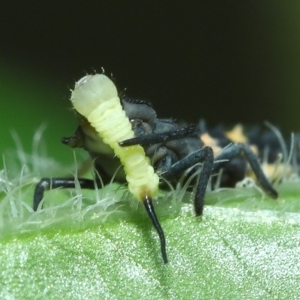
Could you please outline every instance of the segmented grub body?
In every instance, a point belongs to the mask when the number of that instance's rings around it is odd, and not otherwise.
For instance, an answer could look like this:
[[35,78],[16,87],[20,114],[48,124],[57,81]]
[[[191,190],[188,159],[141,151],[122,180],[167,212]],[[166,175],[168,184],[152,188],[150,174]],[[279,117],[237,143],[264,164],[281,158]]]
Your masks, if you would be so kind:
[[144,149],[139,145],[127,147],[120,147],[118,142],[134,137],[134,133],[131,124],[124,111],[121,105],[117,90],[113,82],[106,76],[102,74],[97,74],[93,75],[88,75],[79,80],[76,84],[71,96],[71,100],[77,112],[85,117],[103,140],[104,143],[108,144],[119,158],[123,166],[126,173],[126,178],[129,190],[137,199],[144,200],[146,196],[152,198],[158,189],[159,179],[153,168],[150,164],[149,158],[145,156]]

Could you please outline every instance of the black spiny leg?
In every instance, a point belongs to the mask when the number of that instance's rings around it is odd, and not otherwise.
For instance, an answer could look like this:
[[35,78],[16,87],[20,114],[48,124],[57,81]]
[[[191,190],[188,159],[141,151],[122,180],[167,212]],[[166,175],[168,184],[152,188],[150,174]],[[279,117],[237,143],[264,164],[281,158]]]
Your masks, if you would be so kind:
[[191,167],[198,163],[203,163],[202,169],[199,178],[196,188],[196,193],[194,201],[194,207],[196,216],[200,216],[202,214],[204,205],[204,198],[207,186],[213,167],[214,162],[214,158],[213,151],[211,147],[206,146],[201,149],[194,152],[179,161],[173,165],[171,167],[169,170],[161,174],[162,177],[169,180],[177,177],[186,170]]
[[[216,156],[215,160],[230,160],[235,157],[242,156],[247,160],[251,167],[256,177],[258,182],[263,189],[268,195],[274,199],[278,198],[278,193],[272,186],[266,177],[261,168],[257,156],[253,152],[250,147],[246,144],[239,143],[235,143],[223,149],[221,153]],[[216,172],[221,169],[226,162],[215,162],[213,172]]]
[[[44,191],[57,188],[75,188],[75,184],[76,182],[74,178],[42,178],[35,188],[33,200],[33,210],[36,211],[39,205],[42,200],[44,195]],[[82,189],[95,189],[95,184],[94,180],[89,179],[85,179],[79,178],[78,181]]]
[[164,233],[162,228],[159,222],[155,213],[154,208],[152,203],[152,199],[149,197],[147,195],[143,201],[144,206],[153,224],[153,225],[157,232],[160,240],[162,257],[165,264],[168,262],[166,251],[166,245]]
[[[212,148],[210,147],[203,147],[203,148],[192,153],[171,166],[169,170],[159,175],[169,180],[177,177],[186,170],[191,167],[198,163],[203,163],[203,165],[196,189],[196,193],[194,201],[194,205],[195,211],[196,216],[200,216],[203,211],[204,201],[204,197],[209,179],[213,169],[214,158]],[[167,132],[158,134],[158,133],[149,134],[137,137],[120,142],[119,143],[120,146],[126,146],[140,144],[141,146],[145,146],[150,145],[156,143],[160,143],[173,140],[180,139],[187,137],[197,136],[197,131],[194,125],[190,125],[190,126]]]
[[174,130],[161,133],[155,133],[147,134],[139,136],[119,142],[119,145],[123,147],[128,146],[136,145],[138,144],[142,146],[147,146],[153,144],[159,143],[163,143],[188,137],[196,137],[198,134],[195,125],[190,125],[190,126]]

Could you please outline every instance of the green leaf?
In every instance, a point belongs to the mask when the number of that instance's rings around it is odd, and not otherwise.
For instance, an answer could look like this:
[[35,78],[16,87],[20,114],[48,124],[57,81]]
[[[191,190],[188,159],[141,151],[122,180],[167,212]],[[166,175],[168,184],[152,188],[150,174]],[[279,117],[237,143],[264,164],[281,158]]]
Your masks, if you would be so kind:
[[[92,207],[91,211],[84,211],[90,205],[84,205],[79,209],[74,206],[62,208],[53,205],[34,215],[33,213],[24,214],[17,230],[10,225],[10,231],[3,230],[0,248],[0,299],[7,299],[213,299],[295,299],[299,293],[300,271],[300,214],[291,211],[299,210],[299,198],[289,197],[286,190],[299,190],[298,183],[288,183],[280,189],[282,196],[277,202],[268,199],[262,200],[254,189],[221,190],[207,194],[208,203],[216,202],[218,206],[207,205],[203,218],[194,218],[192,205],[176,201],[173,194],[166,201],[161,195],[156,206],[166,236],[169,262],[166,266],[162,262],[157,235],[141,206],[133,207],[132,200],[127,199],[111,205],[104,215],[100,204]],[[51,197],[63,194],[61,190],[49,193]],[[217,199],[227,199],[226,206]],[[276,209],[265,209],[271,207]]]

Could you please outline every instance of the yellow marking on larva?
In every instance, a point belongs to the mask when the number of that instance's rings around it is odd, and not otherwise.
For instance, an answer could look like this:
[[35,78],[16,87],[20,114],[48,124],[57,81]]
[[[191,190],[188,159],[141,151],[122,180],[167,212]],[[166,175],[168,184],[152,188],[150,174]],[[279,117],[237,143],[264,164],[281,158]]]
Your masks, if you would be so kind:
[[153,168],[150,164],[149,158],[145,156],[144,149],[139,145],[127,147],[120,147],[118,142],[134,137],[134,133],[130,122],[122,108],[116,87],[112,81],[106,76],[102,74],[97,74],[93,75],[88,75],[79,80],[76,84],[71,96],[71,100],[77,112],[85,117],[103,140],[107,144],[112,148],[114,152],[119,158],[125,170],[129,190],[137,199],[142,200],[147,196],[152,198],[158,189],[159,179]]
[[218,146],[217,141],[217,140],[211,137],[208,133],[205,133],[200,136],[201,141],[203,142],[205,146],[208,146],[212,148],[213,150],[214,155],[216,155],[221,152],[222,148]]
[[[286,177],[288,177],[292,175],[293,171],[291,166],[286,166],[286,165],[282,163],[276,164],[278,165],[274,164],[263,163],[261,166],[262,169],[265,175],[270,182],[273,182],[277,180],[282,177],[282,174],[285,174]],[[252,171],[253,170],[248,170],[247,175],[248,176],[254,179],[256,179],[256,177]]]
[[225,135],[227,138],[233,142],[238,143],[247,143],[247,138],[244,134],[243,130],[243,126],[240,124],[236,124],[231,130],[226,132]]
[[257,146],[253,144],[250,144],[249,146],[250,148],[257,157],[259,154],[259,150]]

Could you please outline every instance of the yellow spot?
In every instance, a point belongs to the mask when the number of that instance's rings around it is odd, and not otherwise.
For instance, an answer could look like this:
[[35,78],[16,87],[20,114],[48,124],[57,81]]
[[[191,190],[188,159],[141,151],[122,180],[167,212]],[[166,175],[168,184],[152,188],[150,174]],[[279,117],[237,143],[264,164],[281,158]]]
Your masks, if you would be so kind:
[[248,146],[250,147],[250,148],[257,157],[259,155],[259,151],[257,146],[253,144]]
[[234,128],[229,131],[226,132],[225,135],[229,140],[235,143],[247,143],[247,139],[245,135],[244,136],[243,127],[241,124],[237,124]]
[[221,151],[221,147],[218,146],[217,141],[217,140],[213,138],[207,133],[200,135],[201,142],[202,141],[206,147],[207,146],[208,146],[212,148],[213,150],[214,155],[215,155]]
[[[275,164],[277,163],[273,164],[263,163],[261,166],[262,170],[264,173],[267,179],[271,182],[273,182],[277,180],[282,177],[283,173],[285,173],[284,176],[284,177],[292,175],[292,170],[291,166],[288,166],[288,167],[284,164],[283,163]],[[247,172],[247,176],[252,178],[256,180],[256,177],[253,172],[249,167]]]

